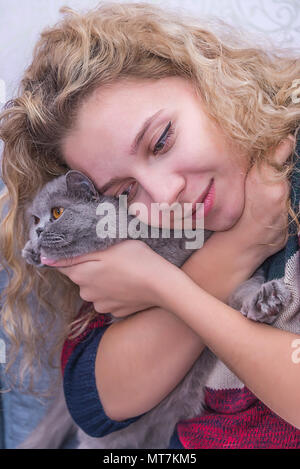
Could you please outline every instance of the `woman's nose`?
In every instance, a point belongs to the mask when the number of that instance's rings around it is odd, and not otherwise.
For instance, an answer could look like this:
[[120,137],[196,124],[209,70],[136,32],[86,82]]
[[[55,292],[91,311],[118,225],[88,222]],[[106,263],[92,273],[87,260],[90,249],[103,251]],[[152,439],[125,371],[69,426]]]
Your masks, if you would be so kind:
[[179,197],[185,185],[185,181],[183,176],[175,173],[170,173],[166,174],[162,173],[157,174],[157,172],[149,174],[148,172],[140,183],[147,192],[152,202],[157,203],[166,203],[171,206],[173,203],[178,202]]

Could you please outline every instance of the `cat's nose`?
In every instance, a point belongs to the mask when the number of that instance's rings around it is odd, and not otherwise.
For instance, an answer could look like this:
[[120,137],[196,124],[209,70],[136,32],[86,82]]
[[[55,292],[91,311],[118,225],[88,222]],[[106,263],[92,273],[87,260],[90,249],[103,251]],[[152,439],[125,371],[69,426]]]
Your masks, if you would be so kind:
[[38,236],[39,237],[43,230],[42,228],[38,228],[37,227],[36,232]]

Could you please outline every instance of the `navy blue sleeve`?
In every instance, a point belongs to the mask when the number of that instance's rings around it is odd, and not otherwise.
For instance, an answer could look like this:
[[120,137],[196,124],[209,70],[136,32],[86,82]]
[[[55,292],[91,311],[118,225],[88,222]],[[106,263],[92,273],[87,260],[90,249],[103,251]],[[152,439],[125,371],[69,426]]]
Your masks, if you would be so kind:
[[73,419],[76,423],[84,432],[93,437],[101,437],[126,427],[140,418],[143,414],[121,421],[114,421],[107,416],[103,408],[96,385],[95,370],[95,363],[98,346],[103,335],[109,325],[93,329],[75,348],[72,352],[65,367],[63,378],[63,382],[66,404]]

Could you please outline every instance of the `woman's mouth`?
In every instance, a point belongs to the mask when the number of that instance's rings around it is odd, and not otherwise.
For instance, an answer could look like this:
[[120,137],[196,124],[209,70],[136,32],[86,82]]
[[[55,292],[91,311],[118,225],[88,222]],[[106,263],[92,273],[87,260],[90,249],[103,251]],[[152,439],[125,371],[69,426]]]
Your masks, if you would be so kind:
[[[206,191],[205,190],[204,199],[203,196],[199,198],[204,205],[204,217],[208,215],[208,214],[211,210],[213,206],[215,197],[215,188],[214,179],[212,178]],[[198,209],[195,207],[192,214],[192,218],[194,221],[201,212],[201,211],[198,206]],[[197,202],[195,203],[199,203],[201,202]]]

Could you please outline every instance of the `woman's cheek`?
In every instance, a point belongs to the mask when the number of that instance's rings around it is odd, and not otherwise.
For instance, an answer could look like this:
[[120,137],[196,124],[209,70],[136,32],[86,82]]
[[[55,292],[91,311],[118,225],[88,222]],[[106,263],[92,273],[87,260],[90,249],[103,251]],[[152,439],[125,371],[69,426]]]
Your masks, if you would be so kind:
[[228,206],[228,211],[227,215],[228,219],[228,229],[235,225],[241,216],[243,212],[245,204],[245,192],[246,172],[238,171],[236,175],[236,183],[235,190],[233,189],[230,195]]
[[232,203],[232,205],[228,211],[226,219],[226,224],[225,228],[222,229],[227,230],[233,227],[237,222],[241,216],[243,211],[244,205],[244,201],[240,199]]
[[159,204],[152,203],[152,204],[148,201],[138,201],[131,203],[128,207],[128,214],[135,216],[144,223],[150,225],[159,226]]
[[220,195],[220,190],[216,195],[214,209],[211,213],[211,217],[208,216],[205,222],[205,227],[207,230],[218,231],[224,231],[229,229],[233,227],[237,222],[241,216],[244,209],[245,199],[244,184],[242,184],[235,190],[229,192],[229,188],[225,193],[221,193],[221,198]]

